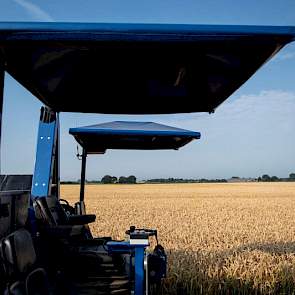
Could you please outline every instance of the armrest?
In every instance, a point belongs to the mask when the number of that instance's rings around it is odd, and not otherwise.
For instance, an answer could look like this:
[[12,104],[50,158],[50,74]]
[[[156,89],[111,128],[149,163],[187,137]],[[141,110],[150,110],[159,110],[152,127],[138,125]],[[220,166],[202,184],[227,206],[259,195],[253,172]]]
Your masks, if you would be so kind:
[[83,225],[91,223],[95,221],[96,219],[96,215],[92,214],[88,214],[84,215],[72,215],[68,216],[68,220],[67,224],[72,225]]

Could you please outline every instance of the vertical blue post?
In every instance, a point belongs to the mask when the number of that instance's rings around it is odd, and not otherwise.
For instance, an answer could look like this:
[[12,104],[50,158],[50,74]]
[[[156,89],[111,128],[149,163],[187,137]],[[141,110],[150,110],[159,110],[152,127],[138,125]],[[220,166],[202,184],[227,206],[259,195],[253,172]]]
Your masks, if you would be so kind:
[[107,243],[107,246],[109,253],[120,253],[124,254],[129,253],[134,253],[134,295],[142,295],[146,294],[145,291],[148,286],[145,285],[145,267],[144,263],[145,257],[145,249],[148,245],[148,241],[147,239],[146,243],[136,244],[128,242],[123,242],[111,241]]
[[0,55],[0,174],[1,172],[1,147],[2,123],[2,115],[3,107],[4,89],[4,72],[5,74],[4,65],[4,60],[3,56]]
[[145,247],[147,246],[137,245],[135,247],[135,295],[144,295],[144,255]]
[[58,174],[58,166],[55,162],[55,157],[58,152],[58,138],[57,140],[58,132],[58,122],[57,118],[56,113],[44,107],[41,110],[41,112],[38,133],[35,166],[32,185],[32,198],[37,197],[45,197],[51,194],[52,186],[52,181],[59,178],[60,175],[53,177],[54,172]]

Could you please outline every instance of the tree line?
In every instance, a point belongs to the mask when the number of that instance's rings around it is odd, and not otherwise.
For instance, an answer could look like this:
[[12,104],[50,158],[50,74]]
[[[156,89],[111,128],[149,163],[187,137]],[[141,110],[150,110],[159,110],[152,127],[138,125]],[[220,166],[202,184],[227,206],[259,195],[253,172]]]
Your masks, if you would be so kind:
[[[149,179],[142,182],[147,183],[225,183],[231,181],[226,179],[208,179],[204,178],[198,179],[174,178],[155,178],[153,179]],[[116,176],[106,175],[99,180],[91,180],[93,181],[86,180],[86,183],[91,184],[99,184],[97,183],[106,184],[117,184],[115,183],[124,184],[137,184],[137,178],[133,175],[127,176],[120,176],[118,179]],[[267,174],[263,174],[263,175],[256,178],[251,179],[251,181],[266,182],[292,181],[295,181],[295,173],[290,173],[288,178],[280,178],[276,176],[271,176]],[[80,180],[76,181],[62,181],[61,184],[75,184],[80,183]],[[250,179],[240,178],[238,176],[234,176],[230,179],[240,181],[247,181]]]
[[262,175],[261,177],[258,177],[257,181],[260,182],[271,182],[288,181],[295,181],[295,173],[290,173],[288,178],[280,178],[276,176],[270,176],[267,174]]
[[121,176],[118,178],[114,176],[106,175],[101,179],[101,183],[106,184],[113,184],[117,183],[124,184],[136,184],[137,180],[135,176],[133,175],[127,176],[129,177]]
[[[136,184],[137,182],[137,178],[133,175],[127,176],[129,177],[121,176],[118,179],[116,176],[106,175],[102,177],[101,180],[86,180],[85,182],[88,184],[117,184],[115,183],[124,184]],[[80,179],[76,181],[61,181],[61,184],[78,184],[80,183]]]
[[225,183],[228,181],[225,179],[204,179],[206,178],[198,179],[192,179],[174,178],[156,178],[154,179],[149,179],[144,182],[147,183],[216,183],[216,182],[221,183]]

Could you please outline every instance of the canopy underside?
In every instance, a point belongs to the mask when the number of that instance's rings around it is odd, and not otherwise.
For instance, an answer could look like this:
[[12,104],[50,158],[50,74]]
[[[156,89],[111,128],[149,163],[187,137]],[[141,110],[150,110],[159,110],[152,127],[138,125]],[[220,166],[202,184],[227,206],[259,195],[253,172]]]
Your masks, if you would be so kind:
[[115,114],[157,114],[199,112],[211,112],[254,74],[261,65],[276,53],[286,44],[294,39],[294,28],[231,26],[200,26],[154,25],[84,24],[49,24],[20,26],[14,25],[10,30],[8,25],[0,24],[0,51],[5,62],[5,70],[46,105],[57,111],[66,112],[106,113]]

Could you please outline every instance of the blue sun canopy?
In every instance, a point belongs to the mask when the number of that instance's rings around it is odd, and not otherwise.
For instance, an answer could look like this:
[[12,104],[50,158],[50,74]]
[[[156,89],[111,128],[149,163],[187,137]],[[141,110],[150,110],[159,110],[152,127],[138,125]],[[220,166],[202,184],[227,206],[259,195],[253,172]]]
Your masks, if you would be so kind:
[[211,112],[252,76],[264,63],[288,43],[295,39],[295,27],[248,26],[185,25],[151,24],[94,24],[72,23],[0,23],[0,66],[40,100],[55,111],[118,114],[155,114],[201,112]]
[[151,122],[135,122],[115,121],[113,122],[105,123],[82,127],[72,128],[68,132],[73,135],[79,144],[85,149],[88,154],[95,153],[103,153],[108,149],[128,149],[147,150],[170,149],[178,149],[195,139],[200,139],[200,133]]

